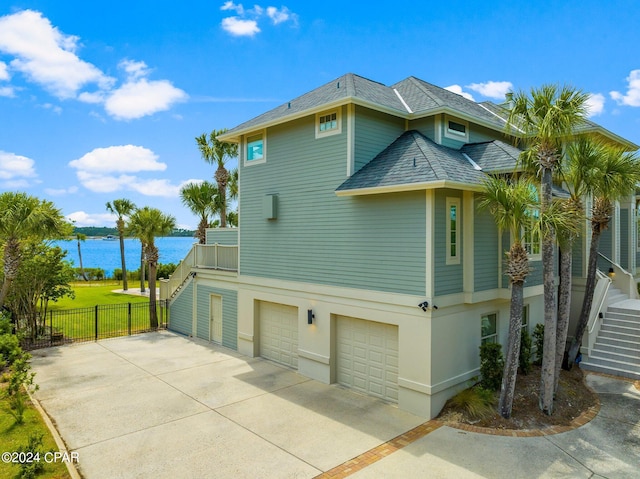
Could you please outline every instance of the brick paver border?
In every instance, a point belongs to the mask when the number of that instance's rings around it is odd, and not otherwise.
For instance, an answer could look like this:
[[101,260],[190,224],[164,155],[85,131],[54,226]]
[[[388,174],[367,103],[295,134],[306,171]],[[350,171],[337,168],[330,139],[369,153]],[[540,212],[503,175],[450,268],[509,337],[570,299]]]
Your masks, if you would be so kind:
[[[524,430],[494,429],[459,423],[448,423],[437,420],[430,420],[366,452],[315,477],[314,479],[337,479],[344,478],[380,460],[394,452],[401,449],[441,427],[445,425],[459,430],[497,436],[520,437],[518,438],[547,436],[567,432],[585,425],[595,418],[601,408],[600,399],[596,396],[596,404],[571,421],[569,426],[550,426],[542,429]],[[640,391],[640,381],[602,373],[588,372],[591,374],[619,379],[632,383]]]

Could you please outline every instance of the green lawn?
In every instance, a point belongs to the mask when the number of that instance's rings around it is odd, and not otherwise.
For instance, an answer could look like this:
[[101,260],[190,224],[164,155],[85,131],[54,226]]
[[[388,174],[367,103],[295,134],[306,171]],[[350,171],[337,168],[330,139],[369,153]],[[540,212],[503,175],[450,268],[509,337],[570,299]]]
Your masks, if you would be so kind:
[[[110,338],[147,330],[150,325],[149,320],[148,297],[136,295],[117,293],[112,291],[122,288],[121,283],[110,281],[105,282],[79,282],[73,284],[75,299],[66,298],[50,305],[46,320],[47,332],[52,325],[54,331],[63,333],[65,342],[71,339],[78,341]],[[158,309],[159,322],[162,322],[162,310]],[[62,338],[58,338],[53,344],[62,344]]]
[[[0,384],[0,452],[17,452],[19,448],[27,446],[30,434],[43,434],[43,450],[58,452],[59,450],[50,432],[39,413],[30,403],[24,414],[24,424],[16,424],[10,413],[9,399],[5,395],[4,388]],[[56,462],[45,463],[45,468],[43,474],[36,477],[46,479],[64,479],[71,478],[64,463]],[[20,465],[0,463],[0,477],[5,478],[17,477],[20,470]]]
[[[48,305],[50,310],[65,310],[70,309],[92,307],[96,305],[113,304],[148,302],[148,297],[118,293],[111,292],[122,288],[122,283],[113,281],[76,282],[72,284],[75,294],[75,299],[68,298],[64,298],[56,302],[52,302]],[[139,282],[135,282],[134,287],[139,287]]]

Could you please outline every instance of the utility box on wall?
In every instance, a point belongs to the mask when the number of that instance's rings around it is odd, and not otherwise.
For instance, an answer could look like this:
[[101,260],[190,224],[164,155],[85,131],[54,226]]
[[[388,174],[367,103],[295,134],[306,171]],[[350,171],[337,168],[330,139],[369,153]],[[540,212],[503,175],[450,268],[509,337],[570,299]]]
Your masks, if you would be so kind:
[[267,194],[263,199],[263,217],[268,220],[273,220],[277,219],[277,194]]

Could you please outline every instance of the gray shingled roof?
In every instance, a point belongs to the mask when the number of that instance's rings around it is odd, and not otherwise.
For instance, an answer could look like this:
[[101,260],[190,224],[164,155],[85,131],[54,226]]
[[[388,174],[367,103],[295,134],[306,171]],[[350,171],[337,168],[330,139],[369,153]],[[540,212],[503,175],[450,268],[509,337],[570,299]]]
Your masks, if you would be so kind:
[[393,110],[397,110],[399,114],[403,115],[407,113],[406,109],[392,89],[380,83],[372,81],[352,73],[348,73],[326,84],[235,127],[227,132],[226,136],[235,132],[295,115],[311,109],[317,108],[346,98],[353,97]]
[[464,145],[460,150],[466,154],[486,172],[513,171],[513,170],[521,152],[518,148],[498,140],[488,142],[478,143]]
[[448,181],[473,185],[480,185],[485,175],[480,171],[475,169],[469,161],[462,155],[461,151],[439,145],[417,131],[412,130],[404,133],[382,152],[338,187],[336,191],[341,191],[370,188],[379,188],[431,182]]
[[397,90],[414,113],[426,113],[432,110],[447,108],[457,111],[463,114],[483,121],[494,126],[498,129],[504,129],[504,122],[475,102],[467,99],[462,96],[440,87],[426,82],[415,77],[410,77],[397,83],[390,87]]

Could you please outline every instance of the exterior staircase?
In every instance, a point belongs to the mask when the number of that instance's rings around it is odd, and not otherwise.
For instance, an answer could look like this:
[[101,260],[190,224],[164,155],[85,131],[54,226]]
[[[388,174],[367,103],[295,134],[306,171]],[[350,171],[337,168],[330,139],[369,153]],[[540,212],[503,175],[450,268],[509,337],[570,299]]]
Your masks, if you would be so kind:
[[601,326],[590,354],[579,364],[582,369],[610,374],[640,380],[640,299],[631,299],[619,290],[611,287],[607,295],[606,308],[603,314]]

